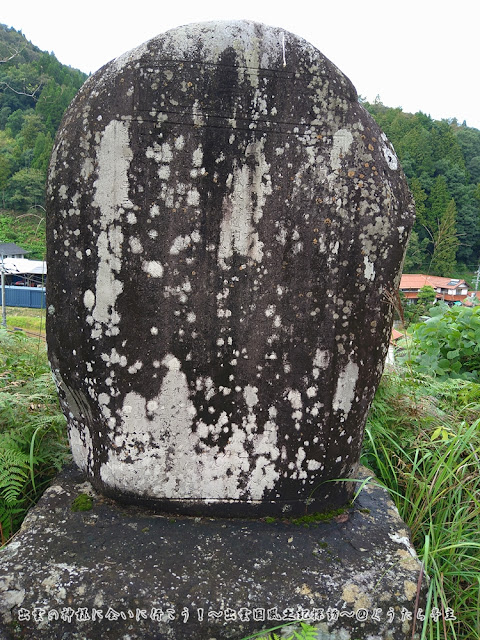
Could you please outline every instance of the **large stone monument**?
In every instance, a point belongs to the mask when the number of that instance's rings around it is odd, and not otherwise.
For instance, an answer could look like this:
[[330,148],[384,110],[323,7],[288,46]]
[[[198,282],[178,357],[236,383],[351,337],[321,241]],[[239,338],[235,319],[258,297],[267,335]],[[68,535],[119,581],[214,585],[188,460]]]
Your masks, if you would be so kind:
[[284,30],[244,21],[190,25],[164,33],[102,68],[86,82],[66,114],[53,150],[48,189],[48,350],[68,424],[73,457],[98,491],[117,499],[184,514],[240,515],[295,514],[329,509],[346,503],[355,485],[344,481],[356,473],[366,416],[383,368],[392,322],[391,296],[395,290],[415,210],[392,146],[360,103],[351,82],[313,46]]
[[[360,103],[350,82],[312,46],[288,32],[249,22],[195,24],[167,32],[104,67],[88,80],[68,110],[55,142],[48,186],[48,349],[67,420],[75,465],[65,468],[24,522],[22,530],[0,554],[0,635],[2,639],[240,640],[266,629],[304,620],[314,626],[319,640],[411,640],[422,614],[422,572],[403,523],[384,490],[369,481],[358,464],[366,415],[383,367],[392,321],[391,294],[395,291],[413,214],[412,202],[393,149]],[[359,496],[349,505],[353,478],[366,480]]]

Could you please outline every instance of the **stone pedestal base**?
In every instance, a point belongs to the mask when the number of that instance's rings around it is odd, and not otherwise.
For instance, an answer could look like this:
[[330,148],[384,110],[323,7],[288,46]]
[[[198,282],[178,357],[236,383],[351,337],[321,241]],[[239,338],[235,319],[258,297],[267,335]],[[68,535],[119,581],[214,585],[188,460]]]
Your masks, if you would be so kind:
[[[353,506],[323,522],[306,523],[274,521],[195,518],[160,515],[132,507],[125,507],[96,494],[75,466],[65,468],[27,518],[20,533],[0,553],[0,638],[136,640],[145,639],[196,640],[244,639],[252,634],[302,618],[318,628],[318,638],[325,640],[397,640],[411,638],[420,567],[404,525],[385,490],[367,484]],[[72,512],[72,504],[81,493],[93,496],[92,509]]]

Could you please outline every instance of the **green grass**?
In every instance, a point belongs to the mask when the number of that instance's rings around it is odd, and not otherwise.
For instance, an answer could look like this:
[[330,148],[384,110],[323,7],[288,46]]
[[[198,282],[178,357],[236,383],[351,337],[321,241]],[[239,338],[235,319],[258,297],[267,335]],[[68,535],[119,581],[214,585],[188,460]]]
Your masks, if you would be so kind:
[[[480,385],[462,380],[440,381],[406,370],[384,374],[368,420],[365,437],[363,463],[374,471],[379,479],[389,490],[403,519],[410,528],[413,543],[429,577],[427,616],[423,626],[422,639],[473,640],[480,638]],[[453,610],[456,621],[445,620],[447,608]],[[440,619],[436,622],[428,616],[438,610]]]
[[13,330],[19,328],[29,333],[45,335],[45,309],[32,309],[28,308],[6,307],[7,321],[7,328]]

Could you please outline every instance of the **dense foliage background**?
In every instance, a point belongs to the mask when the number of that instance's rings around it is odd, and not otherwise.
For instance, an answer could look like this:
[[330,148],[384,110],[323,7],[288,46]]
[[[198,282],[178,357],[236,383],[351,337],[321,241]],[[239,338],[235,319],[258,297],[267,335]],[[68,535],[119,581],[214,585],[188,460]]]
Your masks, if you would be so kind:
[[455,119],[437,121],[420,112],[415,114],[404,113],[400,108],[390,108],[377,101],[373,104],[364,101],[364,106],[369,110],[394,146],[403,167],[415,200],[417,217],[409,245],[404,273],[429,273],[440,276],[451,277],[458,275],[464,277],[477,269],[480,257],[480,131],[458,123]]
[[66,108],[87,77],[84,73],[61,64],[53,54],[41,51],[16,30],[0,24],[0,242],[14,242],[31,252],[29,258],[42,258],[44,253],[44,228],[42,224],[44,217],[44,194],[47,168],[56,131]]

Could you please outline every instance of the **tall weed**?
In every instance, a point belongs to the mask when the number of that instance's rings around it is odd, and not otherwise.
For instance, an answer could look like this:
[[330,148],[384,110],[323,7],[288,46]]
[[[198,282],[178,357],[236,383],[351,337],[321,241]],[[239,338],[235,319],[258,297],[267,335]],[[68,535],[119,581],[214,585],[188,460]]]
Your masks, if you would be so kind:
[[[363,461],[389,490],[404,520],[411,530],[413,543],[430,578],[427,610],[421,638],[471,640],[480,638],[479,602],[480,596],[480,384],[461,380],[438,380],[406,369],[385,373],[372,407],[366,428]],[[453,614],[457,620],[448,620]]]

